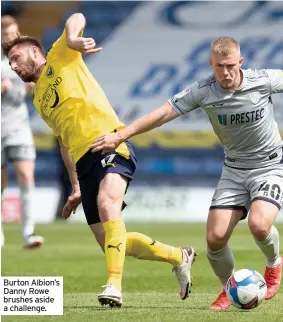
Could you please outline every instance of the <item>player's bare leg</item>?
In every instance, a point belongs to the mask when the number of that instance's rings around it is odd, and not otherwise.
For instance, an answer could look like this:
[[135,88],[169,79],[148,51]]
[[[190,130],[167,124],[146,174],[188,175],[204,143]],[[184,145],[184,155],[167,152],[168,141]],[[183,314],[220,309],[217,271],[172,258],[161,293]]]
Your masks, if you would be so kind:
[[2,168],[1,166],[1,195],[2,195],[8,183],[8,171],[7,166],[3,166]]
[[276,217],[279,211],[278,207],[272,203],[262,200],[256,200],[252,202],[248,221],[249,227],[254,238],[257,244],[260,248],[266,258],[266,267],[264,277],[266,281],[267,285],[267,290],[266,299],[268,300],[277,294],[280,286],[282,268],[283,262],[279,252],[279,235],[277,230],[273,224]]
[[102,223],[95,223],[97,224],[93,224],[89,225],[90,228],[93,233],[96,240],[98,244],[101,248],[104,253],[105,239],[105,234]]
[[108,173],[100,183],[99,191],[97,201],[101,223],[102,223],[105,233],[105,241],[104,250],[105,248],[106,261],[108,272],[108,278],[103,292],[98,295],[99,302],[103,305],[109,305],[112,307],[120,307],[122,304],[122,296],[121,292],[122,288],[121,284],[126,250],[126,230],[124,222],[121,216],[121,210],[128,179],[116,173]]
[[209,307],[210,310],[225,310],[231,305],[225,290],[226,284],[234,269],[234,258],[231,250],[228,244],[229,239],[235,227],[243,215],[243,210],[227,209],[210,209],[207,222],[207,256],[211,266],[214,271],[215,275],[219,278],[222,285],[222,290],[217,298]]
[[40,247],[44,241],[43,237],[35,235],[34,232],[35,226],[34,219],[32,215],[32,203],[34,187],[34,160],[19,160],[17,161],[13,161],[14,168],[15,168],[17,183],[20,189],[21,212],[22,218],[22,231],[24,246],[24,248],[28,249]]

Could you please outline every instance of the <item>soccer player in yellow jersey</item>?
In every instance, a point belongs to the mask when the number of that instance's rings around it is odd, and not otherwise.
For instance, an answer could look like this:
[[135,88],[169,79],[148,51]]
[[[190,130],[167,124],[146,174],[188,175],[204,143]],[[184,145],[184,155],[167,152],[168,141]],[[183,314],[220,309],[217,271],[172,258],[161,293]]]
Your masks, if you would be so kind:
[[142,234],[132,232],[127,234],[121,214],[121,210],[125,205],[123,201],[128,185],[134,174],[136,167],[136,159],[132,148],[129,142],[121,143],[115,150],[92,153],[89,149],[90,144],[101,135],[123,129],[125,125],[120,121],[108,101],[104,93],[87,68],[82,58],[82,54],[97,53],[102,48],[95,48],[95,39],[82,37],[82,33],[86,23],[85,17],[79,13],[75,13],[67,21],[62,35],[53,45],[46,56],[40,44],[36,39],[26,36],[19,36],[11,41],[2,44],[3,51],[8,56],[11,67],[23,81],[36,83],[33,100],[35,107],[43,119],[53,130],[60,143],[62,157],[68,170],[73,191],[63,210],[63,217],[67,219],[82,201],[83,207],[87,222],[101,247],[105,253],[108,272],[108,278],[103,292],[98,295],[98,299],[101,304],[120,307],[122,303],[121,284],[125,255],[143,259],[168,262],[172,264],[180,287],[180,299],[187,299],[191,286],[190,268],[196,254],[192,247],[177,248],[157,242]]

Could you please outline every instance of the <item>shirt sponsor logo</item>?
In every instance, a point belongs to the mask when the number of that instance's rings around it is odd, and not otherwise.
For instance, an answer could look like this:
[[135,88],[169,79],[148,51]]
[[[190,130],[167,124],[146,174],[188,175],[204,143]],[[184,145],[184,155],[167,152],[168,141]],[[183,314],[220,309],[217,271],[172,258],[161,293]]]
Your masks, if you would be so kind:
[[51,84],[49,84],[44,93],[42,99],[41,108],[44,110],[46,110],[48,106],[51,108],[55,108],[59,103],[59,96],[57,90],[56,90],[59,85],[61,84],[62,80],[62,78],[61,77],[57,77],[55,81]]
[[263,118],[264,116],[264,108],[248,112],[239,113],[233,114],[222,114],[218,115],[218,120],[221,125],[234,125],[238,124],[251,123],[259,120]]

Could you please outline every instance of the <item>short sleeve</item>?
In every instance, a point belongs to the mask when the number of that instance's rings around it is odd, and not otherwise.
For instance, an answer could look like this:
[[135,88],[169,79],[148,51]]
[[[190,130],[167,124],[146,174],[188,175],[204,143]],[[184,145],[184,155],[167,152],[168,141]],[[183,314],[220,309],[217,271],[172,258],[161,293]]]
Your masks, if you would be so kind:
[[168,100],[169,104],[171,105],[178,114],[184,114],[193,110],[201,106],[201,98],[198,82],[195,82]]
[[270,69],[266,70],[267,73],[270,81],[271,89],[271,93],[282,93],[283,91],[283,71],[281,70]]
[[59,59],[62,60],[62,59],[67,62],[75,60],[81,57],[81,53],[68,47],[67,42],[67,36],[65,28],[62,34],[52,46],[48,52],[48,56],[55,60]]

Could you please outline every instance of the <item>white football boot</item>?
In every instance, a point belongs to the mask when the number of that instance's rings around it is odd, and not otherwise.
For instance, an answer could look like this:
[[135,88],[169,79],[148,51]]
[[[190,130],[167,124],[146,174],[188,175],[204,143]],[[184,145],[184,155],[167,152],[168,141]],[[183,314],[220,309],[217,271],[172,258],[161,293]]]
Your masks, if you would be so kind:
[[24,243],[23,247],[26,249],[38,248],[39,247],[44,243],[44,238],[41,236],[33,235],[31,235],[24,238]]
[[171,270],[176,273],[175,274],[179,284],[180,289],[179,290],[179,294],[181,299],[184,300],[189,297],[189,295],[191,292],[192,281],[191,274],[191,266],[195,260],[195,257],[198,255],[192,247],[181,247],[182,251],[183,257],[182,263],[177,266],[176,266]]
[[122,305],[122,295],[120,291],[113,285],[112,284],[108,284],[101,287],[105,288],[104,289],[98,296],[98,300],[102,306],[104,305],[108,305],[111,307],[121,307]]

